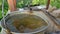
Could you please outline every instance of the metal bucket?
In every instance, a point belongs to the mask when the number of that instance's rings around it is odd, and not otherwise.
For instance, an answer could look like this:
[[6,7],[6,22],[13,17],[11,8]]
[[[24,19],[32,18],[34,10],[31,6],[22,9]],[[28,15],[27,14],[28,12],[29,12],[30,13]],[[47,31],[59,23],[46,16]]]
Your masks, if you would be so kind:
[[[10,30],[11,33],[14,34],[44,34],[44,31],[48,28],[50,23],[49,24],[48,20],[44,19],[44,15],[43,17],[38,10],[38,13],[37,11],[33,11],[33,13],[31,13],[28,11],[17,12],[19,11],[15,12],[12,12],[5,17],[5,19],[7,26]],[[47,26],[36,27],[38,28],[31,30],[33,31],[29,31],[29,29],[28,29],[23,33],[20,32],[16,30],[16,28],[12,25],[11,25],[13,21],[14,20],[10,20],[10,18],[15,17],[13,18],[17,17],[17,19],[22,18],[28,15],[33,15],[37,16],[41,18],[46,22]],[[3,28],[3,30],[7,31],[7,27],[6,29],[5,26],[3,22],[3,20],[1,20],[1,24]],[[25,14],[26,14],[26,15],[25,16]],[[22,15],[24,16],[21,16]],[[26,31],[27,31],[27,32],[26,33]]]

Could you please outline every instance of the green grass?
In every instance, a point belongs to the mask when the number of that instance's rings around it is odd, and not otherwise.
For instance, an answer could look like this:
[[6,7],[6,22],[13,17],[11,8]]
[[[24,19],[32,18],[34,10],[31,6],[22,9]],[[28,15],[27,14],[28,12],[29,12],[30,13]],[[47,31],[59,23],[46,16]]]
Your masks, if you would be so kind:
[[[35,4],[46,5],[47,1],[48,0],[17,0],[17,8],[21,8],[25,6],[30,4],[34,5]],[[60,8],[60,0],[51,0],[51,3],[49,3],[53,6],[57,6],[55,7]],[[5,1],[4,5],[5,3],[4,10],[4,14],[5,12],[5,15],[8,10],[8,5],[7,0],[5,0]],[[2,17],[2,9],[1,11],[2,5],[2,0],[0,0],[0,20]]]

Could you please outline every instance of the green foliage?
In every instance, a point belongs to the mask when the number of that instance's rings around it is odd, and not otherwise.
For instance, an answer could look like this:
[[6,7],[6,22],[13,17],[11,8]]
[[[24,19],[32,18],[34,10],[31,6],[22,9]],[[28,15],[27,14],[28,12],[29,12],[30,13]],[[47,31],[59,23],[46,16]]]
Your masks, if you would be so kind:
[[[5,0],[4,5],[4,13],[5,15],[8,9],[8,5],[7,0]],[[2,17],[2,0],[0,0],[0,20]]]
[[60,8],[60,0],[51,0],[51,5],[53,6],[57,6],[55,7]]
[[2,4],[2,0],[0,0],[0,7]]
[[0,18],[2,18],[2,12],[1,14],[2,8],[1,10],[2,6],[2,0],[0,0]]
[[[26,6],[27,5],[31,5],[29,4],[36,5],[34,4],[46,5],[47,4],[47,0],[16,0],[17,2],[17,8],[22,8]],[[60,0],[51,0],[51,3],[49,3],[53,6],[57,6],[55,7],[60,8]],[[4,14],[5,12],[5,15],[8,10],[8,5],[7,0],[5,0],[5,1],[4,5],[5,3],[4,7]],[[1,13],[2,9],[2,0],[0,0],[0,20],[2,17],[2,11]]]

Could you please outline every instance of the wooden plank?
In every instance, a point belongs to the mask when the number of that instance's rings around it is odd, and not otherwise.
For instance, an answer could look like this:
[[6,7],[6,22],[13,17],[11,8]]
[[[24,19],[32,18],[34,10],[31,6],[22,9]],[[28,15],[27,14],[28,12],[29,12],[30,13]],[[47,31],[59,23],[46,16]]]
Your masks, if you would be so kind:
[[7,0],[8,2],[9,8],[11,12],[16,10],[16,0]]

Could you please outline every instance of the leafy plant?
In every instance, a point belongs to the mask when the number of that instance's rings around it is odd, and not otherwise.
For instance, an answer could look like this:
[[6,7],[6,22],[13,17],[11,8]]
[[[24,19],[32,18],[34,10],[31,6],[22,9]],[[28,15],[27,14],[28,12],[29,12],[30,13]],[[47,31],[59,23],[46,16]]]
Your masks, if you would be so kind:
[[[47,0],[16,0],[17,2],[17,8],[22,8],[26,6],[27,5],[31,5],[29,4],[36,5],[34,4],[46,5],[47,4]],[[53,6],[57,6],[55,7],[60,8],[60,0],[51,0],[50,4]],[[6,11],[7,12],[9,7],[8,6],[7,0],[5,0],[5,4],[4,2],[5,6],[4,4],[4,11],[6,15]],[[2,17],[2,0],[0,0],[0,20]]]
[[[8,5],[7,0],[5,0],[4,5],[4,13],[5,15],[8,9]],[[2,0],[0,0],[0,21],[2,18]]]

